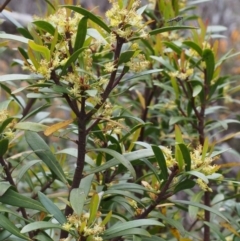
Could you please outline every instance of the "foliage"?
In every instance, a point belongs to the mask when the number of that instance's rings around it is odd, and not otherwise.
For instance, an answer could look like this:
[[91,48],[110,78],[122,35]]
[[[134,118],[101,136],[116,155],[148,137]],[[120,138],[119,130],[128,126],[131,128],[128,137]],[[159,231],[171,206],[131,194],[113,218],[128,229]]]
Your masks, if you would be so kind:
[[[48,2],[50,11],[45,18],[37,18],[26,28],[19,28],[20,36],[0,32],[0,39],[16,40],[20,43],[18,49],[22,59],[14,59],[14,64],[22,67],[25,73],[0,76],[0,83],[7,100],[0,102],[0,161],[2,168],[0,187],[0,240],[112,240],[141,240],[145,241],[158,240],[239,240],[239,228],[238,181],[226,179],[222,174],[221,166],[215,163],[223,149],[217,150],[214,145],[214,136],[236,120],[218,120],[218,114],[225,108],[220,104],[227,94],[230,77],[220,75],[222,63],[232,55],[228,54],[218,59],[218,40],[213,41],[211,34],[220,29],[212,27],[209,33],[208,26],[199,19],[192,17],[176,17],[187,15],[191,6],[202,1],[169,1],[159,1],[154,5],[141,6],[139,1],[112,1],[112,8],[106,12],[106,20],[79,6],[68,4],[62,6]],[[1,45],[4,51],[9,43],[4,40]],[[190,20],[198,27],[180,22]]]

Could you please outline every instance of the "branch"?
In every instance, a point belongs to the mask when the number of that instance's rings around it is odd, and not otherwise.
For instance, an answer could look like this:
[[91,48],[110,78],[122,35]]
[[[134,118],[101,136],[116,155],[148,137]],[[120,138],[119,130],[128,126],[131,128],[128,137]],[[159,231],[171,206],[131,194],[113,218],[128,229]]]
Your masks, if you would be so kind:
[[147,217],[150,212],[154,210],[157,205],[164,199],[170,196],[167,193],[168,190],[172,181],[177,174],[179,170],[178,171],[178,166],[174,166],[173,169],[161,191],[154,202],[142,213],[136,216],[135,219],[141,219]]

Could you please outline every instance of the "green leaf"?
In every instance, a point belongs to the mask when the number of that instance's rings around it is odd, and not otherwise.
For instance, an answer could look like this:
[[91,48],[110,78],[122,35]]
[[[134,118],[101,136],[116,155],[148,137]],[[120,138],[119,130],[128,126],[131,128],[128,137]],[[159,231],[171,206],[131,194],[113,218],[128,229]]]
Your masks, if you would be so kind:
[[192,41],[184,41],[183,44],[191,48],[196,51],[199,55],[200,56],[202,56],[202,50],[200,46],[194,42]]
[[157,146],[156,145],[152,145],[152,149],[155,155],[156,160],[161,170],[160,179],[167,180],[168,176],[168,172],[165,158],[163,153],[161,149]]
[[9,140],[7,139],[4,139],[0,140],[0,157],[1,157],[7,152],[8,148]]
[[53,25],[48,22],[41,20],[36,20],[38,21],[34,21],[33,24],[34,24],[39,28],[49,33],[50,33],[53,37],[55,33],[55,29]]
[[204,182],[208,184],[209,182],[208,178],[202,173],[194,170],[186,172],[186,174],[189,174],[197,177],[203,180]]
[[206,82],[209,86],[210,84],[210,83],[213,77],[215,66],[215,62],[214,55],[212,51],[213,50],[207,49],[206,48],[203,52],[202,59],[203,57],[203,61],[205,61],[206,65]]
[[19,169],[17,173],[17,178],[16,176],[17,180],[17,184],[18,183],[27,171],[34,165],[41,162],[40,160],[32,160],[30,161],[26,162],[28,163],[24,163],[24,165]]
[[[153,150],[149,149],[143,149],[141,150],[140,150],[128,153],[123,154],[123,155],[129,162],[143,158],[151,157],[154,156]],[[111,167],[118,165],[122,162],[116,158],[113,158],[106,163],[98,167],[92,169],[88,171],[88,170],[86,171],[88,175],[89,174],[103,171],[110,168]]]
[[108,43],[105,38],[101,35],[97,29],[92,28],[88,28],[87,31],[87,35],[90,36],[95,39],[100,41],[105,44],[106,44]]
[[158,73],[159,72],[163,71],[163,69],[153,69],[155,70],[151,70],[140,72],[142,73],[135,74],[131,76],[126,78],[127,79],[123,79],[123,83],[124,82],[137,78],[150,74]]
[[106,32],[110,33],[111,31],[111,29],[98,17],[94,14],[90,12],[83,8],[70,5],[62,5],[62,7],[65,7],[70,9],[88,18],[95,23],[105,30]]
[[8,189],[12,187],[8,182],[2,182],[4,181],[0,182],[0,196],[2,196]]
[[82,189],[86,196],[88,196],[89,193],[92,185],[93,177],[94,179],[94,174],[91,174],[86,176],[81,180],[79,188]]
[[71,206],[76,214],[79,216],[82,214],[83,209],[86,197],[86,193],[85,195],[84,190],[83,188],[76,188],[72,189],[72,190],[70,194],[70,202]]
[[51,57],[53,53],[56,45],[59,39],[61,39],[61,37],[58,32],[58,29],[56,28],[54,33],[53,38],[51,42],[50,51],[50,53]]
[[138,235],[142,236],[151,237],[150,233],[144,229],[140,228],[131,228],[133,229],[129,229],[123,230],[119,232],[114,233],[110,235],[104,235],[103,238],[107,240],[111,239],[115,237],[120,237],[130,235]]
[[195,186],[195,182],[194,181],[190,179],[187,179],[178,183],[174,190],[174,193],[177,193],[183,190],[190,189],[191,189]]
[[21,122],[17,123],[14,127],[14,128],[22,130],[25,130],[37,132],[41,132],[45,131],[48,127],[48,126],[38,123],[32,122]]
[[30,240],[29,237],[26,236],[20,233],[19,229],[9,220],[10,219],[4,216],[5,215],[0,214],[0,226],[4,229],[8,231],[12,234],[22,239],[26,240]]
[[16,74],[7,74],[9,75],[4,75],[0,76],[0,82],[11,81],[29,80],[38,80],[42,78],[41,76],[36,75]]
[[147,160],[149,159],[143,158],[142,157],[141,161],[144,162],[153,173],[156,178],[160,184],[161,182],[161,180],[158,174],[155,165],[154,167],[150,161]]
[[12,235],[9,231],[8,231],[5,229],[6,230],[1,230],[0,233],[0,240],[8,240],[6,239]]
[[104,232],[104,236],[107,235],[111,235],[120,232],[130,229],[137,228],[135,227],[148,226],[157,226],[164,227],[164,226],[161,222],[151,219],[143,219],[139,220],[135,220],[127,222],[122,223],[118,223],[108,229]]
[[196,85],[195,87],[194,85],[192,97],[196,97],[202,90],[204,88],[200,85]]
[[166,47],[170,48],[178,54],[180,55],[182,51],[182,49],[177,45],[172,42],[167,42],[165,41],[163,42]]
[[190,153],[187,147],[184,143],[180,143],[182,144],[177,144],[179,147],[181,151],[185,164],[185,169],[186,171],[190,171],[191,169],[191,158]]
[[175,200],[171,202],[175,203],[184,204],[192,206],[198,207],[205,210],[209,211],[209,212],[213,213],[222,218],[228,222],[229,222],[227,218],[224,215],[224,214],[219,211],[215,209],[202,204],[190,201],[180,200]]
[[61,224],[63,224],[67,222],[67,220],[66,218],[61,211],[47,196],[40,192],[38,192],[38,196],[39,200],[41,203],[43,205],[50,215],[54,215],[52,216]]
[[23,43],[28,44],[29,40],[28,38],[23,37],[16,35],[10,34],[0,33],[0,39],[8,39],[18,41]]
[[102,226],[106,225],[110,220],[112,216],[112,210],[110,211],[109,212],[101,223]]
[[28,39],[32,39],[33,41],[33,38],[30,33],[26,28],[19,27],[18,29],[17,27],[17,31],[24,37]]
[[133,194],[128,191],[119,190],[109,189],[108,190],[104,192],[104,196],[123,196],[136,201],[136,202],[142,206],[143,206],[142,201]]
[[133,56],[135,52],[136,51],[130,50],[128,51],[124,51],[126,52],[121,53],[118,63],[118,65],[122,65],[121,64],[129,62],[130,60]]
[[183,143],[183,140],[180,127],[176,125],[175,126],[175,138],[177,143]]
[[62,226],[58,224],[50,223],[52,222],[40,221],[36,221],[38,222],[34,222],[27,225],[23,227],[23,230],[22,228],[21,233],[25,233],[30,232],[34,230],[43,229],[50,229],[54,228],[58,229],[62,229]]
[[201,157],[202,161],[205,159],[209,146],[209,140],[207,136],[204,141],[204,143],[202,151],[202,159]]
[[150,31],[149,34],[151,35],[155,35],[160,33],[167,32],[175,30],[179,30],[190,29],[198,29],[197,27],[189,26],[166,26],[168,27],[164,27]]
[[11,123],[14,118],[12,117],[5,119],[0,126],[0,132],[1,134],[8,125],[9,124]]
[[80,21],[78,25],[78,27],[76,37],[74,47],[74,52],[83,47],[83,45],[85,41],[87,30],[87,23],[88,19],[87,17],[83,17]]
[[22,195],[11,189],[8,189],[0,198],[0,202],[13,206],[27,208],[41,211],[46,212],[46,209],[37,201],[31,198],[25,197],[27,196]]
[[175,147],[175,158],[178,163],[179,169],[181,171],[183,170],[184,166],[184,161],[181,150],[178,144],[176,144]]
[[[189,206],[188,208],[188,212],[191,219],[193,219],[193,220],[197,218],[197,213],[198,215],[199,208],[195,206]],[[204,193],[205,192],[201,191],[199,192],[198,192],[191,197],[191,202],[195,202],[200,203],[203,195]]]
[[156,218],[162,220],[169,225],[173,226],[174,227],[180,231],[180,233],[184,233],[185,231],[184,227],[183,226],[181,220],[175,220],[171,217],[167,217],[160,212],[153,211],[151,215],[151,217]]
[[124,156],[117,152],[113,150],[105,148],[97,148],[99,149],[94,149],[94,151],[99,151],[104,152],[114,157],[115,158],[124,166],[129,170],[134,179],[136,179],[136,174],[135,170],[132,165]]
[[92,196],[91,201],[89,206],[89,210],[90,214],[87,224],[87,225],[91,225],[95,220],[97,216],[97,212],[99,207],[100,201],[99,195],[96,193]]
[[[127,190],[131,192],[135,192],[142,191],[138,193],[143,193],[144,191],[148,191],[150,190],[146,188],[141,185],[133,183],[122,183],[120,184],[114,184],[111,186],[110,186],[108,190],[112,189],[115,190],[123,190],[127,191]],[[153,191],[152,189],[153,193],[157,193],[157,191]]]
[[82,52],[87,48],[85,47],[79,49],[71,55],[65,64],[62,69],[61,75],[65,75],[67,73],[67,69],[72,63],[76,61],[81,52]]
[[22,220],[24,220],[24,221],[29,223],[30,221],[30,220],[23,218],[22,215],[20,215],[16,212],[12,210],[12,209],[0,204],[0,213],[9,213],[17,217]]
[[40,136],[36,133],[28,131],[25,132],[25,137],[27,142],[31,148],[35,153],[48,167],[62,182],[67,183],[68,183],[63,171],[62,168],[52,152],[51,151],[49,147]]
[[44,241],[42,240],[47,241],[55,241],[53,239],[49,237],[50,236],[45,233],[40,233],[35,236],[34,237],[35,240]]
[[32,116],[33,116],[37,113],[38,113],[43,110],[49,107],[50,105],[51,107],[51,105],[47,103],[48,104],[43,104],[43,105],[36,108],[34,108],[34,110],[29,113],[25,116],[23,116],[25,117],[20,120],[23,121],[27,119]]
[[169,121],[169,125],[173,125],[179,122],[183,121],[187,122],[191,120],[192,120],[192,118],[181,116],[171,116]]
[[28,46],[29,44],[30,48],[37,52],[40,52],[44,58],[48,61],[50,61],[51,58],[50,51],[48,48],[42,45],[36,44],[34,41],[30,40],[29,41]]

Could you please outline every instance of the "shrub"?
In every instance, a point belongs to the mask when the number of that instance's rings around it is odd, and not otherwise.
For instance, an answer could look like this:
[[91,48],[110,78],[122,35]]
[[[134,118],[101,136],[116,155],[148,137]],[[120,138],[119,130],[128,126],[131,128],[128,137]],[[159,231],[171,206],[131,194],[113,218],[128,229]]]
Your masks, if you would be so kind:
[[[0,33],[1,39],[12,39],[20,42],[18,49],[22,59],[14,59],[13,63],[21,66],[25,73],[0,76],[1,87],[8,98],[0,103],[0,162],[2,166],[0,206],[0,240],[7,240],[119,240],[205,240],[228,240],[239,237],[238,228],[239,205],[236,201],[239,182],[225,179],[219,165],[215,162],[224,149],[217,150],[214,145],[214,135],[234,120],[219,120],[215,117],[224,107],[217,103],[226,96],[231,78],[220,75],[221,65],[226,59],[235,56],[229,53],[218,59],[218,41],[212,39],[207,27],[202,21],[191,16],[182,20],[191,8],[182,1],[159,1],[155,7],[148,5],[141,7],[139,1],[112,1],[112,8],[106,12],[106,21],[80,6],[49,4],[49,14],[43,18],[36,17],[28,27],[18,29],[22,36]],[[198,23],[199,27],[182,24],[188,20]],[[2,48],[9,43],[2,41]]]

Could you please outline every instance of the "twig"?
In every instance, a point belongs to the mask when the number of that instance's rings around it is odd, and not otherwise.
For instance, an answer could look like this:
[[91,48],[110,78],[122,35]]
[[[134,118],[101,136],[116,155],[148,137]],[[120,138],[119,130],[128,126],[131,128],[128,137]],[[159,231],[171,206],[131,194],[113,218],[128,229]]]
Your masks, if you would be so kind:
[[166,194],[168,196],[166,192],[167,192],[172,181],[179,171],[177,166],[174,166],[172,171],[168,178],[168,179],[165,184],[161,190],[161,191],[157,197],[154,203],[153,203],[142,213],[135,217],[135,219],[141,219],[147,217],[147,216],[150,212],[154,210],[154,209],[159,203],[160,202],[165,198],[166,198]]
[[12,0],[6,0],[4,4],[0,7],[0,11],[1,13],[10,2]]

